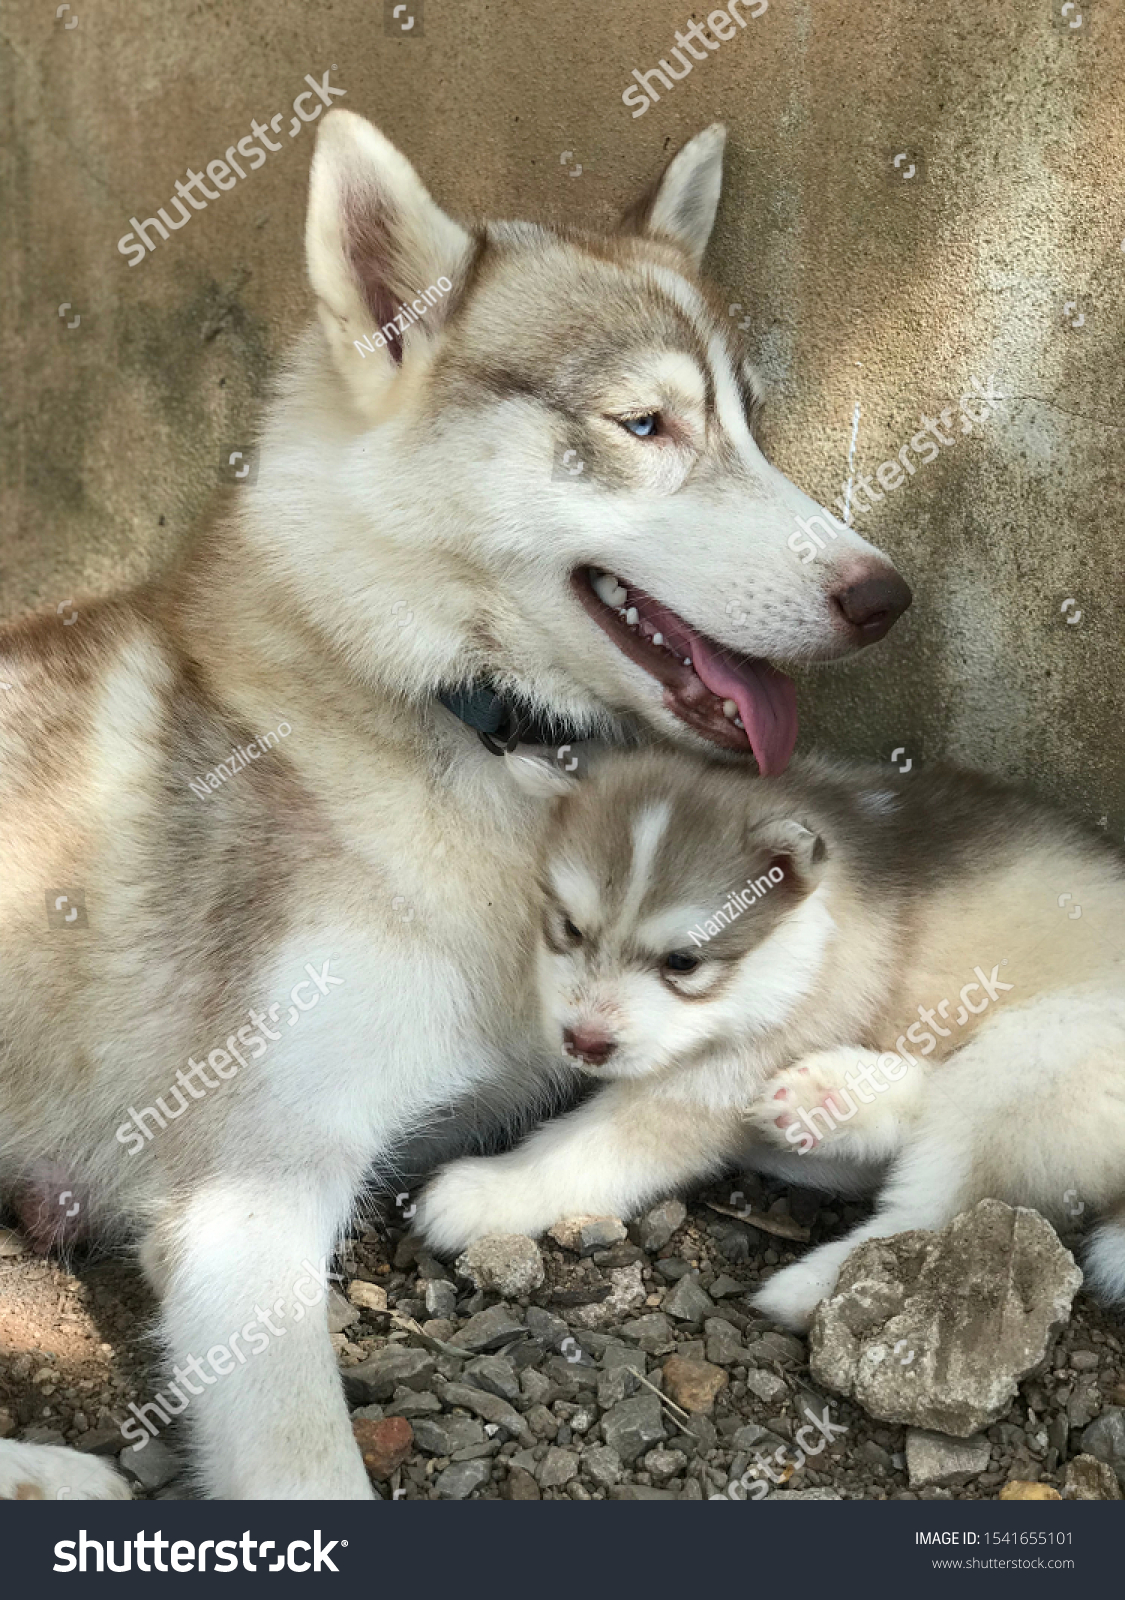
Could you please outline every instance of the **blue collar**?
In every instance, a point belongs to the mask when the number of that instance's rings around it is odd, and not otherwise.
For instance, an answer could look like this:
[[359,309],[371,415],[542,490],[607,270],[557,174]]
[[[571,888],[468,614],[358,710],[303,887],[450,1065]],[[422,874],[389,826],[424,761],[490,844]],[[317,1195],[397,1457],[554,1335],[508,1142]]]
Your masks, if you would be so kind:
[[520,744],[558,746],[568,740],[572,743],[578,742],[589,735],[557,719],[543,718],[526,703],[516,698],[505,698],[488,679],[480,679],[470,684],[443,692],[438,697],[442,705],[467,726],[476,731],[487,749],[493,754],[503,755],[512,751]]

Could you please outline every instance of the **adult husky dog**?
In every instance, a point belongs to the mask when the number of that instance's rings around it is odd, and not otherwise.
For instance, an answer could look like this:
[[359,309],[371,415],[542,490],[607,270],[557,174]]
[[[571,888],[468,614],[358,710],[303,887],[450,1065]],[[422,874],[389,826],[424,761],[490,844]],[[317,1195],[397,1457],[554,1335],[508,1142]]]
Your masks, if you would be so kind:
[[[719,199],[723,130],[692,139],[612,239],[515,224],[466,229],[439,210],[404,157],[363,119],[338,109],[324,116],[312,170],[306,251],[320,317],[299,348],[263,429],[259,476],[232,513],[202,531],[170,579],[83,609],[73,628],[48,615],[15,624],[0,642],[0,817],[5,867],[0,885],[0,1180],[36,1216],[77,1195],[87,1227],[134,1238],[160,1297],[171,1384],[193,1428],[201,1487],[212,1497],[369,1497],[323,1318],[298,1311],[294,1286],[330,1253],[367,1171],[458,1097],[517,1107],[552,1069],[532,1041],[530,877],[546,812],[478,736],[485,687],[502,748],[521,736],[662,739],[756,756],[763,771],[784,767],[796,732],[792,687],[766,660],[827,661],[883,635],[910,598],[887,559],[838,523],[820,561],[803,565],[787,547],[798,522],[824,513],[763,459],[750,427],[758,390],[729,325],[696,279]],[[84,1458],[0,1442],[0,1494],[115,1493],[111,1470]],[[285,723],[285,742],[263,751],[258,736]]]

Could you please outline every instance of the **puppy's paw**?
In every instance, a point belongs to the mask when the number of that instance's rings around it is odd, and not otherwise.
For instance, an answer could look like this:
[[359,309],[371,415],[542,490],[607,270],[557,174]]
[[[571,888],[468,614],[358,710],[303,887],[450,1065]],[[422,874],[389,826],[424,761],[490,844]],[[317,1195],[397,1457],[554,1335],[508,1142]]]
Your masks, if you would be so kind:
[[807,1333],[817,1306],[833,1292],[838,1275],[838,1266],[817,1265],[814,1251],[811,1256],[778,1272],[752,1298],[752,1304],[772,1321],[797,1333]]
[[764,1140],[775,1147],[803,1154],[837,1140],[855,1110],[855,1101],[847,1099],[844,1075],[851,1058],[834,1051],[814,1053],[770,1078],[758,1099],[745,1109],[744,1117]]
[[0,1500],[35,1499],[60,1500],[128,1500],[133,1497],[129,1484],[106,1460],[64,1447],[0,1440]]
[[556,1218],[543,1215],[541,1201],[534,1187],[522,1171],[508,1165],[505,1157],[468,1157],[454,1162],[442,1170],[427,1186],[420,1197],[415,1227],[435,1250],[448,1254],[459,1252],[480,1237],[499,1234],[539,1235]]

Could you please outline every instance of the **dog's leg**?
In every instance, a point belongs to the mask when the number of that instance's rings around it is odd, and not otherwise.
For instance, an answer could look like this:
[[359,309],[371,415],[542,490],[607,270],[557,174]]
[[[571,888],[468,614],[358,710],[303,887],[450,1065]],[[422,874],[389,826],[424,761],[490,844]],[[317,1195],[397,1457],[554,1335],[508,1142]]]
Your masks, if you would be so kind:
[[367,1499],[373,1493],[353,1438],[327,1326],[323,1272],[349,1207],[352,1189],[334,1180],[293,1173],[289,1181],[217,1178],[204,1185],[163,1224],[157,1252],[167,1263],[163,1326],[171,1373],[163,1389],[178,1396],[167,1409],[184,1410],[194,1435],[203,1488],[208,1497],[239,1499]]
[[722,1169],[739,1148],[743,1128],[739,1111],[713,1111],[698,1103],[655,1096],[649,1085],[621,1083],[606,1087],[576,1112],[542,1127],[515,1150],[499,1157],[462,1159],[448,1166],[429,1184],[421,1197],[417,1225],[435,1248],[452,1253],[487,1233],[539,1235],[559,1219],[584,1214],[636,1215],[646,1203],[693,1180]]
[[864,1163],[886,1161],[901,1149],[906,1132],[918,1115],[924,1096],[924,1069],[904,1063],[901,1058],[854,1046],[821,1051],[808,1055],[769,1079],[758,1099],[746,1110],[747,1120],[760,1138],[777,1148],[798,1154]]
[[818,1247],[801,1260],[775,1274],[753,1298],[753,1304],[773,1321],[800,1333],[807,1330],[817,1305],[833,1292],[841,1267],[856,1247],[864,1241],[914,1229],[939,1230],[963,1209],[967,1191],[967,1153],[936,1138],[918,1137],[897,1162],[875,1216],[840,1239]]
[[0,1500],[41,1499],[69,1501],[80,1500],[128,1500],[132,1496],[127,1482],[107,1460],[68,1448],[4,1440],[0,1444]]

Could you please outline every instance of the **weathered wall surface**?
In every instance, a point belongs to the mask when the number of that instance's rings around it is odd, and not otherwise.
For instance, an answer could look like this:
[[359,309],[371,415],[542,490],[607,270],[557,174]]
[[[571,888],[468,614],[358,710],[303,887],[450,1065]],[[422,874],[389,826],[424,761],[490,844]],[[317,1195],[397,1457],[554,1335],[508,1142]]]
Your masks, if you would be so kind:
[[[313,129],[288,132],[305,73],[330,79],[410,154],[438,199],[453,211],[610,221],[686,136],[718,117],[732,130],[726,193],[710,262],[771,384],[765,442],[774,459],[810,492],[830,503],[853,470],[869,477],[978,378],[1009,395],[1006,412],[956,439],[855,521],[894,556],[916,590],[915,608],[883,646],[802,686],[805,740],[887,761],[951,756],[1030,781],[1125,836],[1125,689],[1123,681],[1122,281],[1125,276],[1125,15],[1106,0],[1057,1],[778,0],[636,119],[620,98],[633,70],[654,67],[692,16],[683,0],[621,0],[610,10],[582,0],[411,0],[416,27],[402,34],[373,0],[193,0],[75,0],[59,19],[51,5],[10,7],[4,20],[3,521],[0,531],[0,614],[115,585],[162,557],[207,502],[228,453],[243,443],[278,356],[311,310],[302,267],[303,206]],[[175,183],[280,111],[276,153],[132,269],[115,246],[130,222],[168,204]]]

